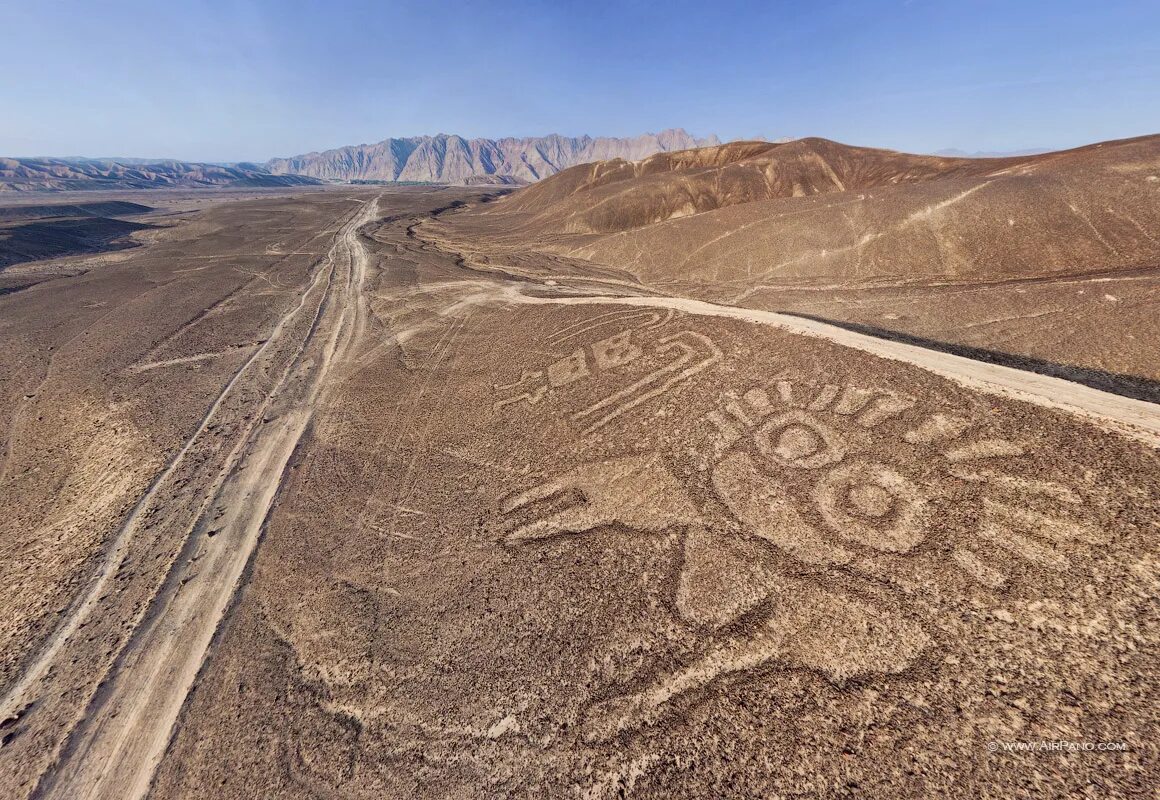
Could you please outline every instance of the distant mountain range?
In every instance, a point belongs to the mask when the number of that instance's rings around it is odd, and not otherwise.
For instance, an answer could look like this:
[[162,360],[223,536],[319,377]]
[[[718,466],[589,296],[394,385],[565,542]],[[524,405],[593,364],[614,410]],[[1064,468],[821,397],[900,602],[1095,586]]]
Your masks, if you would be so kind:
[[127,189],[238,187],[261,188],[320,184],[324,182],[307,176],[271,174],[261,166],[245,163],[230,165],[191,163],[171,160],[150,162],[136,159],[101,160],[78,158],[0,158],[0,192],[59,191],[106,189],[122,190]]
[[619,158],[634,162],[657,153],[684,150],[721,144],[716,136],[697,138],[680,128],[628,138],[550,135],[539,137],[488,139],[467,139],[449,134],[387,139],[379,143],[346,147],[287,158],[275,158],[263,165],[248,163],[201,163],[133,158],[0,158],[0,192],[229,187],[278,187],[354,181],[413,182],[444,184],[527,184],[579,164]]
[[453,184],[493,183],[519,184],[535,182],[574,165],[617,158],[635,161],[658,153],[720,144],[718,137],[697,138],[682,129],[670,129],[657,134],[650,133],[630,138],[549,135],[540,137],[489,139],[483,138],[467,139],[449,134],[387,139],[375,144],[363,144],[286,158],[274,158],[264,165],[274,175],[295,175],[342,181],[359,180],[410,181]]

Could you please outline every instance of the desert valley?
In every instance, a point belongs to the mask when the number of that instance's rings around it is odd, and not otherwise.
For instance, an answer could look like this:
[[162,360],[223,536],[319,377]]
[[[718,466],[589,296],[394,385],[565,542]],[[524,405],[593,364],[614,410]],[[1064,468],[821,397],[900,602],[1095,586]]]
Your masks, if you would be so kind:
[[[71,172],[55,193],[0,193],[0,592],[0,782],[5,797],[123,798],[1148,796],[1160,780],[1156,748],[1160,452],[1160,135],[1027,156],[973,159],[915,155],[809,138],[780,142],[656,142],[612,159],[582,141],[545,176],[504,168],[486,182],[456,166],[458,186],[355,182],[408,180],[397,163],[369,176],[350,153],[252,168],[225,175],[175,166],[165,187],[80,190]],[[1007,751],[1000,743],[1025,740],[1116,742],[1112,753]]]

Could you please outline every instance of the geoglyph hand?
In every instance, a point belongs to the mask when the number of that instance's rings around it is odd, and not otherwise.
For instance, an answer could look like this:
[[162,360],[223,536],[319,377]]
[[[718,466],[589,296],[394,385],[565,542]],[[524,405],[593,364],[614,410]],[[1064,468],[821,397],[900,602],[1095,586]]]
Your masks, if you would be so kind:
[[[635,455],[582,465],[503,502],[500,506],[508,525],[506,543],[517,543],[567,534],[581,533],[597,527],[618,522],[640,531],[655,532],[675,526],[686,526],[700,522],[700,516],[681,485],[666,467],[658,453]],[[561,509],[554,508],[550,502],[553,498],[572,499],[572,503]]]
[[[692,621],[715,620],[719,628],[759,602],[769,609],[753,634],[716,636],[697,661],[672,672],[659,675],[644,690],[596,704],[587,713],[583,730],[589,740],[602,740],[660,719],[674,698],[725,677],[776,662],[821,672],[837,682],[862,674],[900,672],[931,642],[921,628],[896,615],[864,604],[856,598],[833,594],[812,581],[771,573],[753,587],[753,597],[740,603],[731,593],[682,581],[679,596],[672,599],[679,613]],[[668,470],[659,454],[628,456],[579,466],[501,503],[506,525],[505,541],[512,544],[583,532],[615,522],[643,532],[656,532],[677,526],[687,527],[685,569],[724,583],[742,579],[720,560],[710,544],[716,533],[708,528],[680,482]],[[762,473],[748,457],[737,454],[717,465],[713,487],[751,535],[768,541],[811,565],[822,566],[842,564],[850,555],[799,517],[777,478]],[[690,542],[703,543],[691,551]]]

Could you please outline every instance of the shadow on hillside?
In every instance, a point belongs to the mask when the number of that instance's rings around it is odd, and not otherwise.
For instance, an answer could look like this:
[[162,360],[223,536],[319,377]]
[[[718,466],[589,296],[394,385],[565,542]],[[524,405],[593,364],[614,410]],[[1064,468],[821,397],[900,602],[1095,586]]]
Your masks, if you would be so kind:
[[1154,403],[1160,403],[1160,382],[1138,376],[1126,375],[1054,362],[1025,355],[1016,355],[1000,351],[945,342],[874,326],[837,320],[817,315],[790,311],[780,311],[779,313],[820,322],[878,338],[900,342],[993,364],[1029,371],[1078,383],[1106,392]]
[[138,246],[127,238],[132,233],[157,226],[124,220],[100,217],[83,217],[79,218],[45,220],[11,225],[0,225],[0,269],[16,264],[74,255],[85,255]]
[[0,221],[6,222],[24,220],[51,218],[100,217],[122,217],[146,214],[156,210],[149,206],[126,201],[98,201],[87,203],[65,203],[30,205],[0,206]]

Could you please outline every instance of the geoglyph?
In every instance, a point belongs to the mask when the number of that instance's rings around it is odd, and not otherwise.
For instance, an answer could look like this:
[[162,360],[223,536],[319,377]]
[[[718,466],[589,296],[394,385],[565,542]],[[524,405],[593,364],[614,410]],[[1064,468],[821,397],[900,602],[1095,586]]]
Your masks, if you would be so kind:
[[[584,736],[596,742],[661,720],[684,697],[743,676],[759,677],[762,668],[773,664],[816,672],[834,682],[901,672],[934,643],[937,634],[930,625],[917,623],[904,595],[893,606],[823,588],[820,576],[837,569],[874,577],[880,559],[901,557],[950,541],[949,562],[982,588],[997,589],[1008,581],[1002,562],[981,554],[991,544],[1035,566],[1057,571],[1068,569],[1064,543],[1098,544],[1106,534],[1058,510],[1084,503],[1076,491],[1060,484],[1008,474],[997,464],[1024,453],[1026,445],[993,435],[970,417],[923,410],[921,400],[880,388],[779,377],[770,383],[722,393],[720,405],[701,419],[713,432],[707,485],[733,518],[724,521],[697,504],[687,482],[668,467],[663,452],[637,453],[583,464],[504,499],[500,507],[506,545],[580,534],[614,524],[644,535],[679,532],[680,570],[675,592],[664,600],[684,623],[705,632],[703,652],[677,670],[651,675],[641,689],[593,703],[584,719]],[[630,328],[605,337],[500,390],[540,386],[495,402],[497,412],[521,400],[534,404],[599,371],[623,370],[623,385],[569,415],[584,435],[641,407],[726,356],[708,336],[685,331],[675,334]],[[879,429],[916,449],[916,457],[945,464],[940,477],[978,488],[977,527],[971,535],[953,534],[939,524],[928,497],[938,489],[911,476],[906,464],[874,461],[873,449],[855,446]],[[721,541],[736,534],[763,543],[784,557],[769,564],[728,558]],[[640,377],[625,368],[650,349],[672,361]],[[1027,508],[1027,498],[1047,501]],[[895,593],[907,580],[895,577]]]

